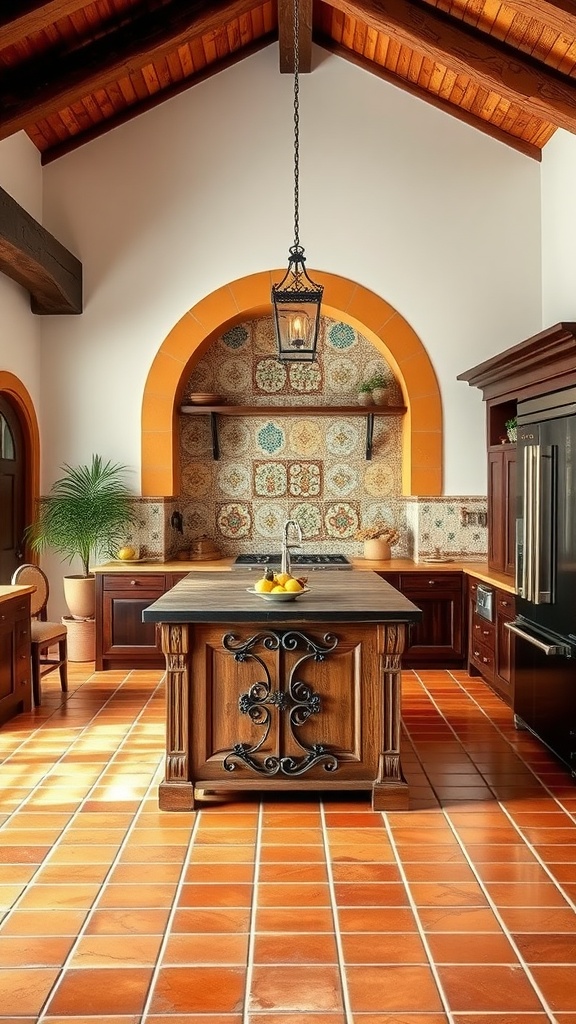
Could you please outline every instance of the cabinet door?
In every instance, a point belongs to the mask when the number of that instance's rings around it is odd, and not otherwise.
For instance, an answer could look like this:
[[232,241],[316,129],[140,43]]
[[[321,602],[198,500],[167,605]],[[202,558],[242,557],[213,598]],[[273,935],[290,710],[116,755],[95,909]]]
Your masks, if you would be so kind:
[[29,710],[31,706],[30,616],[30,595],[16,595],[0,603],[0,722],[3,723],[18,713]]
[[504,543],[504,572],[512,576],[515,576],[516,516],[516,447],[505,449],[503,456],[504,517],[505,538]]
[[503,572],[505,564],[504,541],[505,534],[504,529],[506,510],[504,482],[504,451],[498,450],[488,452],[488,564],[492,569]]
[[464,657],[462,574],[432,574],[420,573],[401,574],[399,590],[423,611],[423,620],[411,628],[408,645],[403,660],[405,666],[430,664],[434,665],[463,663]]
[[496,645],[495,684],[498,690],[510,706],[513,702],[513,656],[514,646],[512,642],[512,635],[506,627],[506,623],[512,620],[515,614],[515,596],[499,590],[496,593]]
[[142,622],[142,611],[160,597],[165,592],[165,577],[159,573],[153,577],[145,575],[113,574],[104,577],[102,591],[101,633],[97,651],[97,669],[116,667],[163,667],[164,659],[158,641],[156,624]]

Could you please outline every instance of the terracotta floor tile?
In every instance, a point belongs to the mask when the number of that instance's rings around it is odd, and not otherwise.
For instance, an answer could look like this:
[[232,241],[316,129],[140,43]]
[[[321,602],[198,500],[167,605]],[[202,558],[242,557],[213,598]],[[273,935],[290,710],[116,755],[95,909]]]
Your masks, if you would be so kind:
[[345,964],[428,964],[428,958],[422,941],[416,932],[382,932],[380,933],[342,933],[341,939]]
[[247,965],[248,933],[243,934],[220,933],[174,934],[170,935],[163,955],[163,965],[167,966],[187,964],[194,965]]
[[575,922],[574,910],[567,908],[528,908],[502,907],[499,912],[507,928],[512,932],[555,932],[560,933],[564,932],[573,933]]
[[248,1007],[251,1012],[258,1010],[278,1010],[306,1012],[323,1010],[330,1011],[341,1010],[343,1005],[339,972],[336,967],[299,966],[296,985],[293,967],[281,967],[254,966],[251,987],[248,997]]
[[[62,966],[74,942],[74,936],[52,937],[24,937],[20,935],[6,935],[4,931],[0,937],[0,965],[5,968],[15,967],[20,968]],[[0,1013],[2,1007],[0,1002]]]
[[[195,863],[188,866],[185,872],[184,881],[188,883],[223,883],[227,884],[236,883],[244,883],[251,884],[254,879],[254,866],[250,863],[218,863],[214,864],[204,863]],[[150,873],[147,869],[147,878]],[[178,864],[172,867],[180,867]]]
[[[190,852],[190,863],[231,863],[235,862],[250,863],[254,862],[255,855],[254,844],[249,845],[240,845],[236,847],[226,846],[221,847],[210,845],[205,845],[193,848]],[[320,851],[320,859],[323,859],[323,851]],[[311,860],[315,858],[307,856],[306,860]]]
[[1,935],[27,935],[31,936],[48,935],[75,935],[82,926],[88,914],[88,910],[60,910],[50,909],[50,914],[40,911],[29,911],[17,909],[2,922]]
[[500,927],[494,913],[488,908],[437,907],[433,908],[424,907],[419,909],[419,917],[425,931],[472,932],[500,932]]
[[[517,1013],[511,1012],[499,1013],[496,1015],[489,1013],[477,1013],[458,1014],[453,1014],[452,1017],[454,1024],[550,1024],[550,1017],[545,1013]],[[560,1017],[557,1023],[560,1024]]]
[[328,879],[328,872],[325,864],[319,862],[310,864],[291,862],[286,863],[268,863],[260,865],[258,875],[259,883],[326,883]]
[[477,882],[447,882],[435,883],[411,882],[409,888],[415,903],[418,907],[432,906],[481,907],[487,905],[487,900]]
[[[307,1012],[304,1019],[301,1013],[276,1013],[262,1012],[258,1011],[253,1013],[248,1013],[248,1024],[346,1024],[344,1013],[311,1013]],[[222,1024],[228,1024],[228,1021],[222,1021]],[[204,1022],[198,1022],[198,1024],[204,1024]]]
[[92,934],[81,937],[68,964],[70,968],[105,967],[153,966],[156,962],[162,939],[161,935],[144,935],[132,934],[128,943],[125,936],[94,935]]
[[171,907],[177,886],[173,883],[153,883],[141,882],[137,884],[107,884],[103,890],[98,902],[99,908],[162,908]]
[[255,964],[267,965],[280,964],[297,964],[301,965],[326,964],[336,964],[338,959],[335,938],[332,934],[306,932],[289,934],[273,933],[259,933],[255,935],[253,958]]
[[447,966],[439,965],[438,970],[439,978],[448,1000],[451,1010],[458,1011],[482,1010],[496,1012],[516,1011],[521,1010],[536,1011],[542,1008],[540,1001],[522,969],[518,966]]
[[88,922],[86,929],[86,935],[139,935],[146,934],[157,935],[163,933],[169,916],[169,909],[136,909],[108,909],[104,910],[96,909]]
[[443,964],[518,964],[518,958],[512,946],[504,934],[496,933],[490,933],[486,934],[477,932],[449,934],[438,932],[428,932],[427,939],[434,963]]
[[333,921],[331,909],[325,908],[258,908],[256,915],[255,928],[257,932],[299,932],[303,931],[324,932],[333,932]]
[[552,881],[548,880],[539,884],[533,883],[524,884],[508,882],[486,882],[486,888],[490,897],[496,906],[501,907],[507,906],[528,907],[566,907],[566,901]]
[[176,933],[183,932],[239,932],[248,930],[250,923],[250,908],[188,909],[183,908],[176,911],[172,923],[172,931]]
[[46,998],[58,976],[58,970],[45,968],[32,968],[25,971],[17,969],[0,969],[0,1006],[4,1014],[37,1014],[41,1010]]
[[377,1011],[383,1013],[393,1011],[435,1011],[441,1009],[441,1000],[432,973],[428,967],[416,966],[372,966],[366,967],[348,967],[347,972],[349,999],[352,1011],[356,1014],[361,1011],[372,1012]]
[[409,899],[407,891],[403,883],[373,882],[362,883],[358,882],[335,883],[334,889],[337,905],[341,907],[359,907],[363,906],[376,907],[409,906]]
[[158,1015],[149,1013],[146,1017],[146,1024],[243,1024],[243,1016],[239,1014],[162,1014]]
[[222,883],[198,884],[186,883],[181,888],[178,900],[178,907],[248,907],[252,904],[253,890],[250,884],[234,883],[226,884]]
[[[528,964],[536,963],[576,964],[576,927],[572,933],[556,935],[552,934],[517,934],[513,936],[523,958]],[[576,1012],[576,1004],[573,1011]]]
[[335,882],[400,882],[400,872],[397,864],[387,863],[343,863],[339,862],[333,864],[332,869],[333,878]]
[[239,1012],[243,1008],[245,985],[245,973],[243,969],[226,967],[190,967],[165,967],[160,970],[153,989],[150,1006],[150,1013],[228,1013]]
[[402,862],[415,862],[432,863],[439,862],[443,864],[454,862],[466,863],[465,856],[461,849],[456,843],[450,844],[425,843],[421,842],[404,843],[398,844],[398,851]]
[[342,932],[406,932],[416,930],[416,921],[411,909],[402,907],[394,908],[378,908],[361,907],[357,908],[341,908],[338,912],[339,927]]
[[574,1011],[576,1007],[576,973],[573,966],[549,966],[533,965],[531,969],[535,980],[552,1010],[557,1011]]
[[[395,856],[390,844],[383,842],[376,844],[338,844],[330,847],[330,860],[334,863],[367,863],[371,862],[380,863],[395,862]],[[325,854],[322,850],[322,860]]]
[[65,971],[61,982],[48,1002],[47,1007],[48,1021],[52,1015],[99,1014],[133,1014],[142,1012],[152,973],[150,968],[82,968]]

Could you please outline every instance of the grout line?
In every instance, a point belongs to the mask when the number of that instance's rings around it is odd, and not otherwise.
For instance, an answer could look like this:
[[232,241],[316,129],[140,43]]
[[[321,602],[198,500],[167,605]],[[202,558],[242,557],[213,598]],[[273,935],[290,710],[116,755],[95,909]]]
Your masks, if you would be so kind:
[[328,828],[326,822],[324,801],[320,801],[320,808],[323,843],[330,895],[333,924],[333,932],[336,943],[338,958],[338,968],[341,984],[343,1005],[346,1024],[355,1024],[350,1004],[342,939],[339,923],[339,917],[333,873],[330,848],[328,840]]
[[260,802],[258,813],[258,824],[255,844],[252,905],[250,914],[246,972],[244,994],[244,1005],[242,1011],[242,1024],[250,1024],[250,1011],[249,1006],[250,1002],[254,961],[254,950],[256,938],[256,921],[258,910],[259,880],[262,841],[263,819],[264,815],[262,802]]

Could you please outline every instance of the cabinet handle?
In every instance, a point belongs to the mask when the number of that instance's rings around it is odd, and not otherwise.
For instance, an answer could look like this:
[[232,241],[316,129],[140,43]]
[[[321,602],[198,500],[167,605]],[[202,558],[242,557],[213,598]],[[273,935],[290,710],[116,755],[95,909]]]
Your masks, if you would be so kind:
[[436,581],[434,580],[428,580],[428,584],[430,585],[434,585]]
[[482,630],[483,635],[488,636],[490,635],[490,631],[488,630]]
[[506,600],[501,600],[501,602],[500,602],[503,607],[508,607],[510,604],[510,602]]
[[476,650],[474,652],[474,656],[478,658],[479,656],[480,658],[480,652]]
[[134,579],[133,578],[130,582],[131,587],[132,586],[136,586],[138,585],[138,581]]
[[485,657],[482,657],[482,659],[483,663],[487,664],[489,663],[489,659]]

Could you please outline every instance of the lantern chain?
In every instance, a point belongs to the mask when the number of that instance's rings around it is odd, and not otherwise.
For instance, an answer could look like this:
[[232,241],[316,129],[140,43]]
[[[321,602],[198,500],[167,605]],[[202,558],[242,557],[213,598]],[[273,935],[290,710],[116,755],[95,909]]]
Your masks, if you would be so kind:
[[294,243],[295,247],[299,246],[299,0],[294,0],[294,123]]

